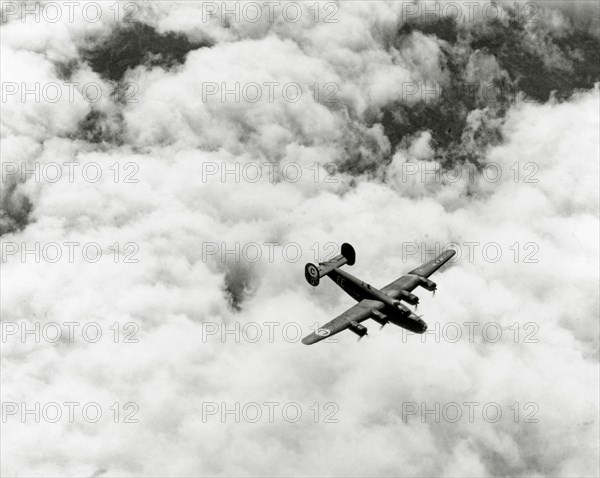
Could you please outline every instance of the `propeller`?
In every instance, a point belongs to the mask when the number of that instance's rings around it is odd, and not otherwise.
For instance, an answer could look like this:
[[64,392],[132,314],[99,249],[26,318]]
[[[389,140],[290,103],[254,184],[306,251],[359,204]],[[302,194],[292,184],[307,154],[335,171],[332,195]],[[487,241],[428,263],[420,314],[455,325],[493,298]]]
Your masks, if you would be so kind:
[[432,297],[435,297],[435,295],[437,288],[434,288],[432,292],[432,294],[433,292]]
[[357,342],[360,342],[362,338],[368,335],[368,333],[366,333],[362,336],[359,336]]

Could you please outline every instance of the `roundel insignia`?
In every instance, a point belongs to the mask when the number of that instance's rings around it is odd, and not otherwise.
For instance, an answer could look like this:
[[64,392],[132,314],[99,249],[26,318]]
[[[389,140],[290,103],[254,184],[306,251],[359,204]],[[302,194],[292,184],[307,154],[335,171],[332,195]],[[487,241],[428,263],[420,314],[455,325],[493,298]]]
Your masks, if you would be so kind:
[[324,337],[329,335],[330,334],[330,330],[324,328],[320,328],[322,329],[317,330],[315,334],[318,336]]

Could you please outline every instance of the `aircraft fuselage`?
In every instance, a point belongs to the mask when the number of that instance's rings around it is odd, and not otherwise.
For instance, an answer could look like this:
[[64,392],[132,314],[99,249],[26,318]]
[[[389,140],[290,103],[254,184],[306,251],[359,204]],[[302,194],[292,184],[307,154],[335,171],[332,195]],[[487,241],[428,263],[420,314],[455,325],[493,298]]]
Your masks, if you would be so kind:
[[[335,269],[327,275],[333,281],[349,295],[358,302],[364,299],[369,299],[382,302],[385,306],[379,311],[392,323],[398,326],[419,334],[424,333],[427,329],[426,323],[398,301],[378,289],[346,272],[339,269]],[[379,319],[374,319],[383,324]]]

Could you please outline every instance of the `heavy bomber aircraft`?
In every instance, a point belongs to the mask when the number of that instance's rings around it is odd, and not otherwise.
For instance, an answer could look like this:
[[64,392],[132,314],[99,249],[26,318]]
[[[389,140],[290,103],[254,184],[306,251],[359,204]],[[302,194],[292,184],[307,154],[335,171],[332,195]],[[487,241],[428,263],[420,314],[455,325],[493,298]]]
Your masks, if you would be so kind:
[[416,307],[420,299],[410,292],[419,286],[434,293],[437,287],[428,277],[436,271],[455,255],[455,251],[449,250],[389,284],[380,290],[339,269],[343,264],[354,265],[356,256],[354,248],[348,242],[341,245],[341,254],[317,266],[311,263],[305,264],[305,279],[313,286],[318,286],[322,277],[327,276],[358,302],[358,303],[302,340],[304,344],[309,345],[330,337],[348,328],[361,338],[367,334],[367,328],[360,323],[371,318],[383,326],[389,322],[413,332],[421,334],[427,330],[427,324],[400,301],[404,301]]

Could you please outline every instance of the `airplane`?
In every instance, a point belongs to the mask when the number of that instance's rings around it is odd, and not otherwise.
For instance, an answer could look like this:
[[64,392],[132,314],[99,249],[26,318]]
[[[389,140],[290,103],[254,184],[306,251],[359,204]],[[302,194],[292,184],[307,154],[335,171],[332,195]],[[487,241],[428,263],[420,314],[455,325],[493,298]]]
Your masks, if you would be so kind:
[[321,263],[317,266],[311,263],[305,265],[305,277],[309,284],[315,287],[319,285],[321,277],[327,276],[332,280],[358,303],[319,329],[302,339],[303,344],[310,345],[332,336],[347,329],[359,336],[359,340],[367,334],[367,328],[360,323],[370,318],[384,327],[388,322],[418,334],[423,334],[427,329],[427,324],[418,316],[401,302],[402,301],[417,307],[420,298],[410,292],[419,286],[435,294],[437,285],[427,278],[455,255],[455,250],[449,250],[384,287],[380,290],[340,269],[345,264],[352,266],[355,262],[356,256],[354,248],[348,242],[341,245],[341,253],[330,260]]

